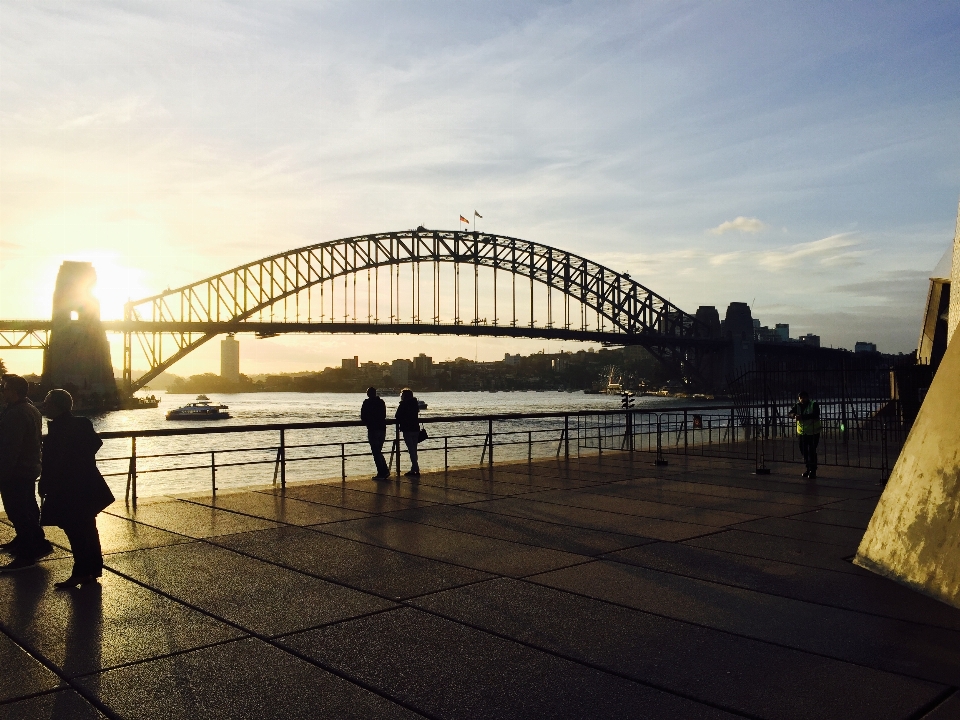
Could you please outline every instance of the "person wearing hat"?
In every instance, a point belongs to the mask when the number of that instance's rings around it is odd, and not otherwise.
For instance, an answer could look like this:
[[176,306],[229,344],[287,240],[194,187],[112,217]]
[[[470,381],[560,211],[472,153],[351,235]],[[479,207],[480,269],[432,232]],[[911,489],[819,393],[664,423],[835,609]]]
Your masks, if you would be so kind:
[[33,567],[37,559],[52,552],[53,548],[45,536],[39,521],[40,512],[36,496],[36,481],[41,469],[41,442],[42,422],[40,413],[27,396],[29,385],[22,376],[5,375],[2,395],[7,405],[0,415],[0,494],[6,514],[16,533],[14,539],[0,547],[14,558],[0,568],[0,573],[9,573]]
[[39,489],[43,501],[40,520],[42,524],[60,526],[67,536],[74,558],[74,565],[70,577],[54,585],[61,590],[94,583],[102,575],[103,565],[102,551],[95,516],[114,501],[114,496],[97,467],[95,457],[102,444],[89,419],[72,415],[73,398],[66,390],[56,389],[48,392],[43,405],[43,413],[49,418],[47,435],[43,443],[43,455]]

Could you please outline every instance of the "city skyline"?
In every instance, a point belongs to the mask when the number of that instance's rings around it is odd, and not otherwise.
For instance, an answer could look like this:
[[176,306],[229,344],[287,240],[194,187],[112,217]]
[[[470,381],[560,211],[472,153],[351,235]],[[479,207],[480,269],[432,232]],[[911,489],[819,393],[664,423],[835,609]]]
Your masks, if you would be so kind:
[[[627,3],[609,4],[382,4],[168,5],[158,8],[89,3],[79,7],[37,4],[4,7],[0,39],[0,317],[49,318],[53,282],[62,259],[92,260],[99,273],[104,317],[117,317],[124,300],[152,294],[275,252],[358,233],[416,227],[456,228],[458,216],[479,212],[478,228],[568,249],[630,275],[691,313],[699,306],[748,301],[764,324],[790,323],[793,336],[814,332],[829,346],[875,341],[882,352],[912,351],[919,333],[928,275],[952,240],[959,188],[960,60],[946,49],[960,43],[960,11],[950,5],[891,6]],[[244,344],[244,363],[254,372],[308,370],[336,364],[346,354],[377,355],[385,340],[378,337],[293,337]],[[581,348],[573,343],[418,336],[390,338],[390,355],[497,359],[505,354]],[[215,370],[220,359],[213,343],[174,366],[180,375]],[[40,352],[3,353],[8,368],[37,372]],[[116,366],[121,342],[111,337]]]

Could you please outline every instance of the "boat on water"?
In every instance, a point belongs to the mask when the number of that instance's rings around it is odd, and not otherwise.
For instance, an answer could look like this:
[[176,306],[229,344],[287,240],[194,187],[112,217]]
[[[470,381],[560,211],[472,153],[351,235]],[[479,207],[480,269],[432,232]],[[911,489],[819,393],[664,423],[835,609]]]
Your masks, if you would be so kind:
[[228,406],[220,404],[213,404],[206,395],[199,395],[195,401],[185,406],[168,411],[166,414],[166,420],[212,420],[227,419],[231,417],[227,410]]
[[421,410],[426,410],[428,406],[426,402],[422,400],[418,400],[418,409]]

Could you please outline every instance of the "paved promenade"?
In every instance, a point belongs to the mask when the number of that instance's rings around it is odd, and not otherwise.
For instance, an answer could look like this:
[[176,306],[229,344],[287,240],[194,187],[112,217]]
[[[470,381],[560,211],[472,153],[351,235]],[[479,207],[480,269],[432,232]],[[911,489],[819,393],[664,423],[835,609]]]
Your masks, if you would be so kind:
[[[668,467],[656,468],[650,455],[607,454],[568,463],[545,461],[423,475],[419,483],[360,480],[206,496],[143,499],[134,513],[118,502],[99,520],[108,569],[100,586],[58,593],[51,583],[68,575],[72,559],[62,548],[36,569],[0,578],[0,718],[463,718],[754,718],[871,720],[960,718],[960,612],[859,569],[850,562],[880,492],[876,473],[826,467],[814,487],[800,478],[798,465],[775,466],[771,476],[754,476],[745,462],[672,458]],[[56,530],[51,538],[63,548],[67,542]],[[2,522],[0,542],[13,534]]]

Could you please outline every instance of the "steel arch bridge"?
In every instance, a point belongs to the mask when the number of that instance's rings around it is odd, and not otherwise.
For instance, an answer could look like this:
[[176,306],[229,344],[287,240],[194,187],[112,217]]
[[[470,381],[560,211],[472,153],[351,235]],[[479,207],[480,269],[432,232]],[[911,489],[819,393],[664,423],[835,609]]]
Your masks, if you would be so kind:
[[[127,303],[123,323],[104,322],[105,328],[122,330],[124,337],[124,382],[130,392],[137,390],[194,349],[221,333],[253,332],[262,338],[289,332],[403,333],[505,336],[595,341],[611,344],[640,344],[664,362],[689,368],[698,349],[711,344],[707,330],[695,318],[629,277],[575,254],[531,241],[479,232],[418,230],[380,233],[323,242],[267,257],[161,294]],[[135,343],[146,357],[150,369],[134,381],[132,374],[132,357]]]

